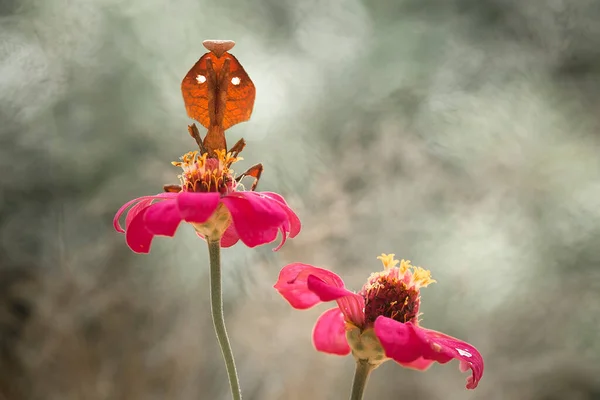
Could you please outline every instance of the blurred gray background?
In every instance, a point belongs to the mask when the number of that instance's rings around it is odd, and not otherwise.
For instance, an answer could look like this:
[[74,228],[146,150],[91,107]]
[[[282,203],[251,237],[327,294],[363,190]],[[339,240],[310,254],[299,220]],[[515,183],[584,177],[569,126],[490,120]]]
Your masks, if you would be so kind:
[[600,146],[600,1],[585,0],[252,0],[177,0],[0,0],[0,400],[142,399],[229,399],[229,387],[209,315],[206,246],[184,225],[174,239],[157,238],[149,255],[134,255],[111,226],[114,213],[127,199],[160,192],[164,183],[176,183],[177,170],[169,163],[194,147],[179,87],[181,79],[205,51],[200,42],[206,38],[233,39],[238,45],[232,50],[258,87],[253,119],[228,130],[229,145],[242,136],[249,142],[238,170],[260,161],[266,166],[259,189],[281,192],[302,218],[303,232],[276,254],[267,246],[250,250],[240,244],[223,252],[226,316],[246,400],[347,399],[354,367],[353,359],[316,353],[311,344],[312,325],[327,305],[306,311],[293,310],[272,288],[281,267],[295,260],[334,269],[357,291],[371,272],[382,268],[375,256],[392,252],[430,269],[438,283],[422,291],[423,325],[463,339],[478,347],[487,362],[484,377],[476,391],[467,391],[456,361],[421,373],[387,363],[373,373],[364,399],[600,399],[600,164],[598,153]]

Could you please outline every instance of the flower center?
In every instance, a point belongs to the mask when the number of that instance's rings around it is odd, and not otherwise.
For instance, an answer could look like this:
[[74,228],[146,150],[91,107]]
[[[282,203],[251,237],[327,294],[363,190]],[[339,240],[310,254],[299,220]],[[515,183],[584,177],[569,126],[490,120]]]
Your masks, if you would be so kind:
[[365,293],[365,321],[368,326],[373,324],[378,316],[384,316],[403,323],[413,321],[417,316],[419,308],[419,291],[407,288],[406,285],[396,279],[387,277],[382,277],[375,282]]
[[222,194],[226,194],[235,191],[237,184],[233,177],[233,170],[230,169],[231,164],[241,159],[233,156],[224,150],[215,150],[217,158],[208,158],[206,153],[200,156],[198,151],[189,152],[182,156],[180,162],[173,162],[172,164],[182,168],[183,172],[179,177],[181,183],[182,191],[195,192],[217,192]]
[[[359,294],[365,298],[365,328],[373,325],[378,316],[384,316],[402,323],[411,322],[418,323],[420,300],[420,288],[434,282],[431,278],[430,272],[420,267],[413,267],[408,260],[396,261],[393,254],[387,255],[383,254],[379,259],[384,263],[384,271],[373,273]],[[395,266],[400,263],[399,267]]]

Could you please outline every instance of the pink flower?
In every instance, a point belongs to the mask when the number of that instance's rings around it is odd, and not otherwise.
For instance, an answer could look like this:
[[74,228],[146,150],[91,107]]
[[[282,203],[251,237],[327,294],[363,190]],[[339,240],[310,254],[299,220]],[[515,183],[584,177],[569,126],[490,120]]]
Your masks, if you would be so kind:
[[391,358],[402,366],[424,371],[435,362],[443,364],[453,359],[459,359],[461,372],[471,369],[472,374],[467,380],[467,389],[475,389],[483,374],[484,364],[482,356],[472,345],[442,333],[424,328],[419,325],[420,288],[433,282],[429,271],[411,265],[409,261],[402,260],[398,268],[393,254],[383,255],[379,258],[384,263],[384,271],[372,274],[358,294],[346,289],[341,278],[332,272],[306,264],[294,263],[283,268],[274,287],[295,309],[307,309],[320,302],[336,301],[338,306],[324,312],[318,319],[313,331],[313,342],[316,350],[332,354],[346,355],[352,352],[357,359],[367,360],[376,367]]
[[[301,225],[297,216],[280,195],[270,192],[259,192],[237,191],[238,186],[229,167],[237,159],[224,152],[218,152],[218,158],[207,158],[206,154],[198,156],[197,152],[188,153],[182,157],[183,162],[174,164],[183,168],[184,172],[180,177],[182,185],[176,188],[177,192],[168,192],[134,199],[122,206],[116,214],[113,223],[116,230],[126,234],[126,242],[133,251],[139,253],[148,253],[155,235],[173,237],[181,221],[189,222],[196,230],[199,236],[220,239],[222,247],[231,247],[240,240],[249,247],[253,247],[272,242],[276,239],[278,232],[282,232],[282,240],[276,250],[282,247],[288,236],[292,238],[299,233]],[[124,230],[120,225],[119,218],[127,211]]]

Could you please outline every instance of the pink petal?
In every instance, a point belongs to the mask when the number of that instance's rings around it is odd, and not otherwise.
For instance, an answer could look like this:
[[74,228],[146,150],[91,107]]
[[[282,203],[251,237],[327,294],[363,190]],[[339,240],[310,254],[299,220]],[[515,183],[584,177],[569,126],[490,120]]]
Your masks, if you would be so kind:
[[232,223],[229,226],[224,233],[221,239],[221,247],[225,248],[230,247],[234,245],[239,241],[239,237]]
[[300,263],[294,263],[284,266],[280,272],[279,277],[274,287],[290,304],[293,307],[297,309],[307,309],[322,301],[317,294],[307,288],[307,279],[310,274],[319,277],[325,281],[329,282],[338,287],[343,287],[344,283],[340,277],[329,271],[309,265]]
[[403,324],[387,317],[380,316],[375,320],[374,329],[376,334],[386,352],[386,356],[402,364],[412,363],[421,357],[424,351],[422,342],[419,337],[415,334],[410,323]]
[[133,205],[128,211],[125,218],[125,229],[126,231],[131,223],[131,222],[140,212],[146,208],[151,205],[154,199],[150,198],[151,199],[144,199]]
[[300,232],[301,228],[301,224],[300,220],[296,214],[288,205],[284,198],[280,195],[276,193],[272,192],[260,192],[261,195],[265,195],[272,198],[280,203],[283,209],[286,213],[288,217],[289,225],[289,237],[294,238]]
[[294,308],[301,309],[307,309],[322,301],[329,301],[336,300],[340,309],[348,320],[359,326],[364,325],[364,299],[359,295],[345,289],[344,284],[341,278],[333,272],[306,264],[294,263],[286,266],[281,270],[278,281],[274,286],[280,293]]
[[146,229],[155,235],[160,235],[173,237],[182,219],[176,201],[174,200],[165,200],[151,205],[145,212],[144,218]]
[[[239,238],[233,227],[233,225],[230,225],[223,234],[221,238],[221,247],[223,248],[227,248],[232,246],[236,244],[239,240]],[[203,240],[206,240],[204,236],[204,235],[201,234],[197,232],[195,234]]]
[[340,287],[333,284],[333,285],[326,282],[322,279],[318,277],[311,273],[307,278],[307,285],[308,289],[319,296],[320,300],[324,302],[333,301],[346,296],[357,296],[356,294],[348,290],[344,286]]
[[318,319],[313,331],[313,341],[315,348],[319,351],[332,354],[341,355],[345,355],[349,354],[351,350],[346,338],[346,334],[345,323],[343,314],[337,306],[324,312]]
[[317,295],[321,301],[331,301],[336,300],[340,309],[348,320],[360,327],[364,325],[364,311],[365,305],[363,297],[344,288],[343,286],[339,287],[327,282],[315,275],[309,275],[307,278],[307,288]]
[[470,368],[473,374],[467,378],[467,389],[475,389],[483,374],[484,368],[484,362],[482,357],[478,350],[473,346],[465,342],[458,339],[436,331],[414,326],[415,332],[425,341],[429,344],[428,353],[424,354],[424,358],[432,359],[440,363],[446,362],[452,359],[456,359],[460,360],[460,368],[463,372]]
[[434,360],[430,360],[419,357],[414,361],[406,363],[399,363],[403,366],[407,368],[416,369],[414,370],[424,371],[428,369],[434,362]]
[[254,247],[271,242],[275,240],[279,229],[285,222],[287,217],[278,202],[268,197],[264,197],[254,192],[235,192],[227,196],[223,197],[221,201],[225,204],[231,213],[234,226],[236,231],[243,243],[250,247]]
[[282,248],[286,241],[289,233],[289,237],[294,238],[299,233],[301,228],[301,224],[299,219],[292,209],[288,206],[286,202],[282,196],[276,193],[272,192],[260,192],[257,193],[263,197],[267,197],[278,203],[281,207],[283,211],[287,213],[287,219],[284,223],[279,229],[282,235],[282,239],[280,243],[273,251],[277,251]]
[[160,194],[149,196],[145,196],[131,200],[123,205],[117,212],[113,220],[113,225],[116,231],[123,233],[126,231],[120,226],[119,220],[121,216],[125,211],[129,207],[134,203],[138,203],[131,208],[128,213],[126,217],[126,221],[125,226],[128,227],[134,217],[143,209],[152,203],[153,200],[166,198],[173,197],[177,195],[176,193],[160,193]]
[[177,195],[177,203],[181,218],[187,222],[201,223],[206,222],[215,211],[219,204],[220,200],[220,193],[213,193],[179,192]]
[[288,220],[285,220],[279,228],[279,232],[281,232],[282,238],[282,239],[278,246],[273,249],[273,251],[277,251],[283,247],[287,240],[289,229],[290,231],[290,224]]
[[469,344],[439,332],[425,329],[410,323],[402,323],[380,315],[375,322],[375,332],[388,356],[401,364],[411,367],[422,367],[427,365],[420,359],[436,361],[442,364],[454,359],[461,360],[461,369],[468,368],[472,369],[472,376],[467,379],[467,389],[474,389],[482,377],[484,366],[483,360],[479,352]]
[[137,253],[149,253],[151,244],[154,235],[145,228],[144,216],[150,206],[148,206],[136,214],[127,228],[126,235],[126,242],[131,249],[133,251]]

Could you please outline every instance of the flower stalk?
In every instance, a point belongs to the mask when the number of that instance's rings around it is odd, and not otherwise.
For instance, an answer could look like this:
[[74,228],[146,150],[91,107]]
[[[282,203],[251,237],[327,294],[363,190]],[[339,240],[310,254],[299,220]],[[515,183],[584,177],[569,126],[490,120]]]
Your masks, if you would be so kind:
[[220,256],[220,238],[207,238],[210,262],[210,285],[211,307],[211,312],[215,331],[222,353],[225,362],[233,399],[236,400],[241,400],[242,396],[233,354],[226,329],[225,325],[223,309],[222,286]]
[[356,367],[352,387],[352,391],[350,396],[350,400],[362,400],[365,389],[371,372],[374,368],[374,365],[370,364],[368,360],[358,359],[356,362]]

